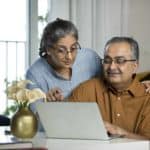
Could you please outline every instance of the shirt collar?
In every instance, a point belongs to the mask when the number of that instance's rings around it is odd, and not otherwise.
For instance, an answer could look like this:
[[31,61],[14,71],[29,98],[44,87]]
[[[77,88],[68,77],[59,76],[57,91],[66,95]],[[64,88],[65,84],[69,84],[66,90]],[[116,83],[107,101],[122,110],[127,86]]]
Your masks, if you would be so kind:
[[122,95],[123,93],[123,95],[128,93],[129,94],[134,97],[142,96],[142,95],[146,93],[145,90],[145,89],[144,85],[140,82],[139,81],[136,75],[134,75],[133,78],[133,80],[129,87],[125,90],[121,92],[119,92],[111,86],[109,84],[106,80],[104,80],[104,84],[106,85],[105,91],[106,89],[107,91],[110,90],[113,94],[118,95]]

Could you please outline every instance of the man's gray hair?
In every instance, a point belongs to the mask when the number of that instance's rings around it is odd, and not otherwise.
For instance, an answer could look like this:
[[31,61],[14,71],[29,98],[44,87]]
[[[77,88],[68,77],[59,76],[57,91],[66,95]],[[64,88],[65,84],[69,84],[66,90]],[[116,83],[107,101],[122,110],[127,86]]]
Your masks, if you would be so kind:
[[106,43],[105,48],[105,53],[106,51],[109,47],[111,44],[116,43],[120,43],[125,42],[129,44],[131,48],[132,55],[132,59],[137,59],[135,60],[139,61],[139,49],[138,42],[132,38],[130,37],[121,37],[117,36],[119,37],[113,37]]

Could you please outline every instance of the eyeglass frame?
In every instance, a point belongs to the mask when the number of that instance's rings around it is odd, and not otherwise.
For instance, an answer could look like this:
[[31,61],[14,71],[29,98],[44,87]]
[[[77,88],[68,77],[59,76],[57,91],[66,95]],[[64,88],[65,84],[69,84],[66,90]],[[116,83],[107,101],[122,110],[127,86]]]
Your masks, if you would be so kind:
[[[71,46],[71,48],[70,47],[68,52],[68,48],[62,45],[62,46],[56,45],[54,46],[52,45],[50,46],[50,48],[54,49],[54,50],[57,50],[57,52],[60,55],[60,54],[64,56],[66,56],[68,53],[72,53],[76,51],[79,49],[80,51],[81,47],[80,45],[79,42],[74,43],[73,45]],[[73,48],[72,46],[76,46],[76,48]],[[61,48],[64,48],[64,50],[61,49]],[[72,49],[72,50],[71,50]]]
[[[125,59],[127,58],[120,56],[122,57],[117,57],[113,58],[107,57],[108,58],[106,59],[110,59],[110,62],[105,62],[105,60],[106,58],[102,59],[101,60],[102,64],[111,65],[112,63],[113,62],[118,65],[122,65],[126,64],[126,62],[132,61],[130,62],[134,61],[138,61],[135,59]],[[121,60],[122,58],[122,62],[119,62],[119,60]]]

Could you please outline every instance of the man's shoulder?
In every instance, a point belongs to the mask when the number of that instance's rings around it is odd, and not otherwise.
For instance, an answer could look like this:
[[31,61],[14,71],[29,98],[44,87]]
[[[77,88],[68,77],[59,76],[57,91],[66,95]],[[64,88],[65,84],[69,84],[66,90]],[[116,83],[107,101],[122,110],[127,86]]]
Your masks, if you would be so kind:
[[80,84],[80,86],[84,87],[82,86],[86,87],[89,87],[90,88],[94,86],[98,86],[102,87],[104,85],[102,79],[98,77],[97,77],[90,79]]

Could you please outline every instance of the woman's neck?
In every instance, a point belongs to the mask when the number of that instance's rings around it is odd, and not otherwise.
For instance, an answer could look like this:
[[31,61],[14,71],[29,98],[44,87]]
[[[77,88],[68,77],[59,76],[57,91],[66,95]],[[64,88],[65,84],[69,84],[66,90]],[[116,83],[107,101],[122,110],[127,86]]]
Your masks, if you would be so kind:
[[63,78],[69,80],[70,79],[72,75],[72,71],[71,68],[68,68],[64,69],[55,69],[56,72],[60,74]]
[[54,63],[51,63],[50,59],[47,59],[48,64],[54,69],[54,71],[61,75],[63,78],[68,80],[71,79],[72,73],[72,69],[70,68],[64,68],[58,67],[54,65],[52,64]]

